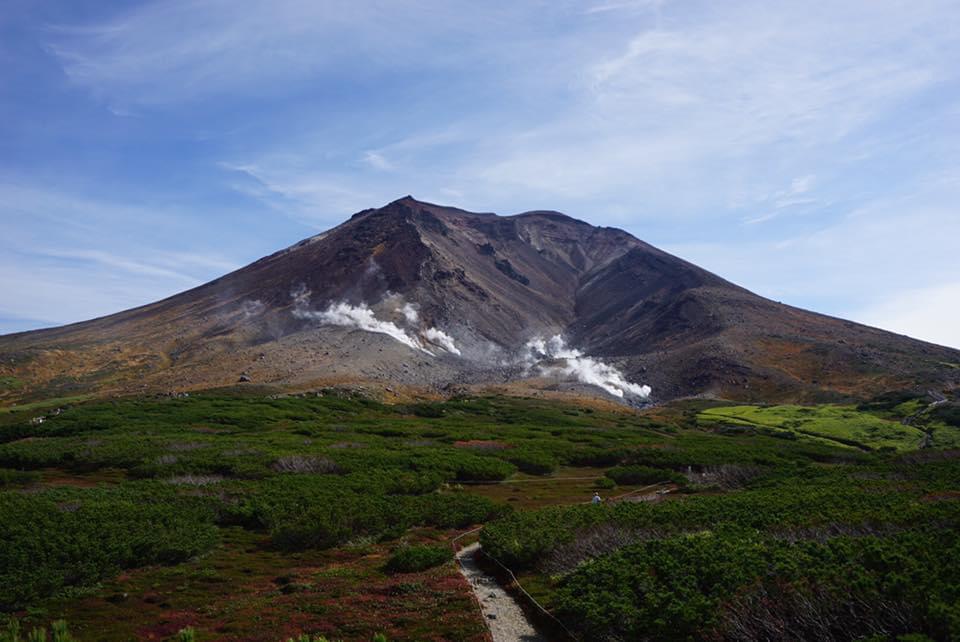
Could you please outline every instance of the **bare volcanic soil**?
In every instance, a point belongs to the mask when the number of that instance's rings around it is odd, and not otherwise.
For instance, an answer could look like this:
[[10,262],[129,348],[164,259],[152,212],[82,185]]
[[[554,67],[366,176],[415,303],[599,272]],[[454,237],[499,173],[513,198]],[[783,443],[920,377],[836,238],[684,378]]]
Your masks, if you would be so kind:
[[[368,385],[390,394],[457,392],[469,387],[506,386],[506,390],[544,389],[644,399],[639,384],[651,385],[653,401],[702,394],[742,400],[786,401],[855,398],[904,387],[947,389],[960,387],[960,351],[769,301],[617,229],[596,227],[556,212],[538,211],[503,217],[424,203],[407,196],[378,209],[361,211],[336,228],[307,239],[209,283],[158,302],[110,316],[67,326],[0,337],[0,403],[8,405],[40,398],[191,390],[245,382],[279,386]],[[565,341],[539,353],[530,347],[558,335]]]

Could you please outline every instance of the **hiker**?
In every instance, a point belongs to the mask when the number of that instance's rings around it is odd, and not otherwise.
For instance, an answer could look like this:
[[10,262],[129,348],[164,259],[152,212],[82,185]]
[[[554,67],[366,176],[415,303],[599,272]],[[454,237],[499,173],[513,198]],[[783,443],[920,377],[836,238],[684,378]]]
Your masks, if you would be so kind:
[[596,505],[602,503],[603,501],[599,494],[599,492],[595,492],[593,497],[591,501],[592,504]]

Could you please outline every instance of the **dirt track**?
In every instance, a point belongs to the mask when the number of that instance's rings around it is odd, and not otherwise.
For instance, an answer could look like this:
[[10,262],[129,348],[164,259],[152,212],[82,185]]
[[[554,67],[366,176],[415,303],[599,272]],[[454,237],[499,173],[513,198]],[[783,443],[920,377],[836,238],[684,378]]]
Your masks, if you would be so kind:
[[[461,572],[467,579],[479,602],[483,616],[494,642],[547,642],[548,638],[538,632],[518,603],[509,593],[500,586],[496,579],[484,572],[475,561],[475,555],[480,551],[481,545],[477,542],[458,550],[456,555]],[[665,494],[675,489],[673,485],[660,482],[623,494],[608,500],[614,502],[658,501]],[[654,488],[659,490],[650,492]]]
[[495,579],[481,570],[473,557],[480,549],[480,543],[474,543],[458,551],[457,556],[461,571],[470,584],[480,604],[482,612],[494,642],[546,642],[547,638],[538,633],[514,598],[501,588]]

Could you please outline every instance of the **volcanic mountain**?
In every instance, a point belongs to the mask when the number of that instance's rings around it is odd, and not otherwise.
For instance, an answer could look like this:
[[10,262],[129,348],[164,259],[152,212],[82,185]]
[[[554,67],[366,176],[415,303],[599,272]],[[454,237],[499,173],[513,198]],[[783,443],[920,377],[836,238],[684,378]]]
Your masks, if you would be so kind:
[[339,226],[262,259],[214,281],[153,304],[82,323],[0,337],[0,380],[14,382],[3,394],[6,403],[31,397],[95,393],[169,392],[235,384],[239,381],[300,387],[366,382],[389,390],[391,386],[442,392],[490,384],[608,394],[634,400],[659,400],[702,394],[734,399],[774,401],[855,398],[897,388],[952,388],[960,385],[960,352],[770,301],[614,228],[598,228],[553,211],[536,211],[505,217],[428,204],[406,196],[381,208],[361,211]]

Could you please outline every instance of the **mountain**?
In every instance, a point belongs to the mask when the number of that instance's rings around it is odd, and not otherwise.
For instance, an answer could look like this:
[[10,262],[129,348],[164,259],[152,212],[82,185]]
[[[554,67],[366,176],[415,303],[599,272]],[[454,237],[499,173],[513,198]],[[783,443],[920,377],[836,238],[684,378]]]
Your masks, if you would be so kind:
[[770,301],[616,229],[596,227],[553,211],[536,211],[505,217],[428,204],[406,196],[381,208],[360,211],[344,223],[211,282],[156,303],[82,323],[0,337],[0,381],[5,381],[4,401],[88,393],[168,392],[249,382],[303,387],[364,382],[439,391],[494,384],[522,389],[553,388],[604,394],[600,388],[628,400],[643,401],[650,385],[653,401],[702,394],[734,399],[778,401],[856,398],[902,387],[947,389],[960,386],[960,351]]

